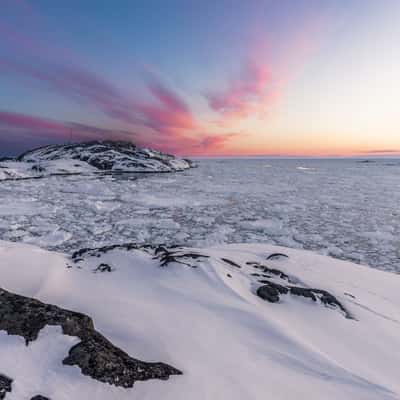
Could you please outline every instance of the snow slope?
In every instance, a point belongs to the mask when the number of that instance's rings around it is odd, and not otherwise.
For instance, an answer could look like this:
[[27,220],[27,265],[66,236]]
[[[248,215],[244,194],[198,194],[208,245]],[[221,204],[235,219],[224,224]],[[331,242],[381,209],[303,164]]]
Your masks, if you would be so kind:
[[51,145],[31,150],[20,155],[14,160],[7,160],[0,163],[0,180],[36,177],[58,174],[74,174],[104,171],[123,172],[165,172],[178,171],[190,168],[193,164],[189,160],[185,160],[150,149],[140,148],[129,142],[105,141],[95,141],[83,143],[60,145]]
[[[147,361],[157,360],[170,364],[183,371],[183,375],[171,377],[168,381],[154,380],[136,383],[132,389],[123,389],[101,383],[82,375],[77,367],[62,366],[61,361],[76,339],[62,335],[57,327],[44,327],[38,339],[26,347],[22,338],[0,332],[1,373],[14,379],[13,390],[5,399],[26,399],[38,392],[54,400],[87,399],[211,399],[336,399],[384,400],[400,398],[400,383],[398,379],[400,360],[400,276],[299,250],[282,248],[264,244],[223,245],[202,249],[177,248],[168,250],[130,246],[78,252],[73,258],[28,245],[0,242],[0,286],[9,291],[90,315],[101,333],[132,356]],[[276,304],[266,301],[255,295],[263,279],[280,284],[327,290],[339,300],[353,318],[346,318],[341,310],[304,297],[285,293]],[[278,251],[288,256],[267,258]]]

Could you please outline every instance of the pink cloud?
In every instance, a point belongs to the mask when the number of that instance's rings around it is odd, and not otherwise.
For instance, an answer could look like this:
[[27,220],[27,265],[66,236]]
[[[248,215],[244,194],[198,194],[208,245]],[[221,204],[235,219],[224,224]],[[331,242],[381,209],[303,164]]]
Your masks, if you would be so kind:
[[400,153],[400,149],[374,149],[376,150],[371,150],[363,151],[360,153],[369,154],[381,154]]
[[113,130],[101,128],[95,126],[73,122],[66,122],[40,117],[31,116],[26,114],[3,111],[0,110],[0,133],[5,136],[10,135],[21,134],[25,137],[32,138],[51,135],[57,137],[61,140],[65,140],[69,139],[72,133],[74,139],[84,140],[85,139],[101,139],[113,137],[115,139],[123,139],[127,140],[135,138],[135,134],[129,131]]
[[[114,120],[130,125],[151,128],[151,131],[144,129],[141,134],[133,136],[128,132],[113,131],[80,125],[75,123],[67,123],[19,114],[1,112],[0,117],[0,126],[3,132],[10,128],[29,135],[44,135],[50,133],[67,138],[72,126],[76,137],[81,138],[91,135],[97,137],[110,137],[122,136],[129,140],[134,138],[136,143],[166,151],[182,154],[191,154],[211,151],[222,148],[230,137],[229,135],[203,134],[188,106],[175,89],[164,85],[159,78],[147,68],[144,84],[150,96],[148,101],[126,93],[104,78],[77,63],[78,57],[67,50],[53,45],[37,36],[36,32],[41,32],[34,27],[45,23],[27,3],[23,13],[24,26],[21,30],[9,25],[0,24],[0,33],[5,40],[0,44],[0,58],[0,71],[20,76],[28,82],[38,83],[44,87],[66,98],[83,105],[88,105]],[[257,76],[253,82],[244,82],[232,89],[244,98],[250,96],[258,91],[263,79],[263,71],[251,66],[252,72]],[[231,99],[231,108],[236,107]],[[20,4],[23,8],[25,4],[23,0]]]
[[42,118],[34,117],[18,113],[14,113],[2,111],[0,111],[0,126],[11,128],[27,129],[34,130],[49,130],[57,132],[62,132],[66,129],[65,124],[54,121]]
[[177,130],[187,130],[185,131],[193,130],[196,126],[193,116],[189,108],[178,95],[178,94],[162,84],[155,76],[151,75],[147,83],[147,88],[157,103],[153,104],[141,103],[137,103],[136,107],[145,118],[146,124],[155,130],[161,132],[172,134]]
[[319,48],[327,23],[326,19],[322,17],[311,16],[293,34],[291,38],[283,43],[278,54],[271,64],[264,59],[272,60],[264,38],[250,45],[250,54],[242,69],[241,73],[229,82],[224,90],[217,92],[211,92],[206,95],[209,107],[220,115],[218,125],[223,126],[252,115],[259,117],[265,117],[271,108],[283,94],[285,89],[290,83],[303,69],[310,56]]
[[195,126],[194,119],[188,107],[175,91],[165,86],[153,75],[147,74],[148,79],[145,85],[152,98],[150,103],[126,94],[102,77],[74,63],[72,57],[66,58],[63,50],[59,50],[42,44],[42,42],[32,37],[28,37],[3,24],[0,28],[0,32],[14,48],[18,48],[20,54],[0,52],[0,71],[17,75],[32,82],[39,83],[62,96],[80,104],[86,104],[96,109],[112,119],[133,125],[143,125],[151,128],[166,135],[175,129],[182,130],[192,130]]
[[141,146],[155,148],[170,153],[184,155],[193,155],[216,154],[223,153],[223,150],[228,141],[238,135],[237,133],[219,134],[212,134],[196,136],[188,136],[179,130],[172,130],[167,134],[157,133],[151,136],[143,137],[143,135],[138,135],[131,131],[111,130],[74,122],[66,122],[60,121],[18,113],[9,112],[0,110],[0,136],[7,142],[6,138],[9,136],[10,141],[15,141],[16,137],[23,138],[26,144],[30,143],[63,142],[70,140],[71,136],[74,141],[89,140],[97,139],[98,140],[111,138],[117,140],[125,140],[132,141]]
[[175,135],[161,136],[154,141],[154,147],[159,148],[166,152],[174,154],[191,156],[196,155],[204,155],[221,154],[224,152],[224,148],[231,139],[239,135],[238,133],[209,134],[198,136],[185,136],[178,133],[173,134]]
[[231,116],[243,117],[249,114],[252,110],[254,105],[258,103],[268,88],[271,78],[270,70],[267,66],[261,63],[249,62],[245,67],[239,77],[230,82],[226,90],[221,93],[212,93],[207,95],[208,105],[214,110],[224,115]]
[[229,134],[215,135],[211,135],[203,137],[200,142],[198,146],[199,150],[203,150],[207,152],[219,150],[221,150],[229,140],[240,135],[237,133],[227,133]]
[[[20,27],[0,23],[0,72],[10,73],[41,86],[82,105],[87,105],[114,120],[136,128],[143,127],[140,134],[135,136],[135,143],[181,154],[211,153],[222,150],[235,135],[230,133],[216,134],[214,130],[203,129],[204,126],[210,126],[210,121],[197,121],[178,91],[166,86],[154,74],[148,73],[144,84],[150,97],[148,101],[126,92],[102,76],[85,68],[78,56],[37,36],[45,24],[42,16],[36,14],[31,4],[22,0],[7,0],[7,7],[12,4],[23,9]],[[210,108],[220,115],[219,128],[226,128],[227,124],[252,115],[263,115],[283,92],[288,83],[301,68],[304,60],[319,41],[319,29],[326,24],[312,17],[310,23],[300,28],[291,41],[282,45],[280,59],[274,61],[275,69],[262,59],[265,55],[264,38],[249,44],[250,54],[242,69],[241,73],[228,82],[225,89],[221,91],[211,91],[206,97]],[[18,114],[0,112],[0,126],[21,130],[54,132],[63,135],[74,125],[77,132],[82,135],[90,133],[99,137],[121,135],[129,140],[133,137],[130,132],[113,131],[69,123],[60,122]]]
[[140,118],[135,112],[132,100],[122,94],[118,90],[101,78],[78,67],[74,66],[64,66],[49,62],[40,64],[29,63],[29,60],[21,61],[2,59],[0,55],[0,70],[19,75],[44,84],[50,89],[62,95],[80,103],[84,103],[96,108],[101,112],[114,119],[133,124],[139,122]]

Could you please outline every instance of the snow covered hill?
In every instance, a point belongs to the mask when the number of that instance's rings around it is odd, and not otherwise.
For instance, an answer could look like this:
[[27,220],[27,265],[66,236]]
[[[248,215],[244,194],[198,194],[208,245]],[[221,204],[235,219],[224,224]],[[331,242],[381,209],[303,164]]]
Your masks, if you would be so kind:
[[[400,276],[359,266],[308,252],[265,245],[222,245],[205,249],[127,244],[80,250],[69,256],[44,250],[30,245],[0,242],[0,322],[0,397],[2,381],[6,400],[27,399],[39,394],[55,400],[86,399],[202,399],[275,399],[345,399],[380,400],[400,398],[398,367],[400,363]],[[96,364],[105,350],[94,345],[94,365],[89,369],[84,349],[91,335],[100,335],[117,357],[131,357],[127,373],[135,382],[133,387],[120,386],[117,374],[121,369]],[[76,312],[84,314],[79,321],[90,317],[95,325],[77,329],[66,316],[76,317]],[[147,367],[160,362],[164,372],[149,376]],[[20,305],[17,319],[10,318],[9,309],[13,301]],[[40,312],[29,313],[33,306]],[[25,345],[26,337],[35,338]]]
[[0,163],[0,180],[7,179],[39,177],[56,174],[68,174],[91,173],[103,171],[122,172],[168,172],[186,170],[194,165],[191,161],[179,158],[146,148],[140,148],[129,142],[107,141],[95,141],[83,143],[60,145],[50,145],[25,152],[13,160],[6,160]]

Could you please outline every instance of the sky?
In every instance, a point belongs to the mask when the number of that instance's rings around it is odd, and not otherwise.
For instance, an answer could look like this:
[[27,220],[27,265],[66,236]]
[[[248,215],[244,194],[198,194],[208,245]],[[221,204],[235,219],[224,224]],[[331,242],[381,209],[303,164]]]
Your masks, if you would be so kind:
[[396,0],[148,0],[59,0],[0,0],[0,155],[15,155],[25,150],[44,144],[107,139],[126,140],[173,154],[192,156],[395,156],[400,155],[400,1]]

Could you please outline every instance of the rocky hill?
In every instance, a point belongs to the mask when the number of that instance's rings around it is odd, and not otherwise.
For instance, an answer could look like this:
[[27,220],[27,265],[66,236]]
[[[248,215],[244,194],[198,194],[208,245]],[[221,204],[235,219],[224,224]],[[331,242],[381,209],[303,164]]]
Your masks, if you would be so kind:
[[0,179],[13,179],[39,177],[57,174],[77,174],[81,173],[110,172],[118,173],[127,172],[166,172],[181,171],[195,166],[191,161],[145,148],[140,148],[130,142],[112,141],[92,141],[92,142],[58,145],[50,145],[27,151],[14,159],[8,159],[0,162]]

